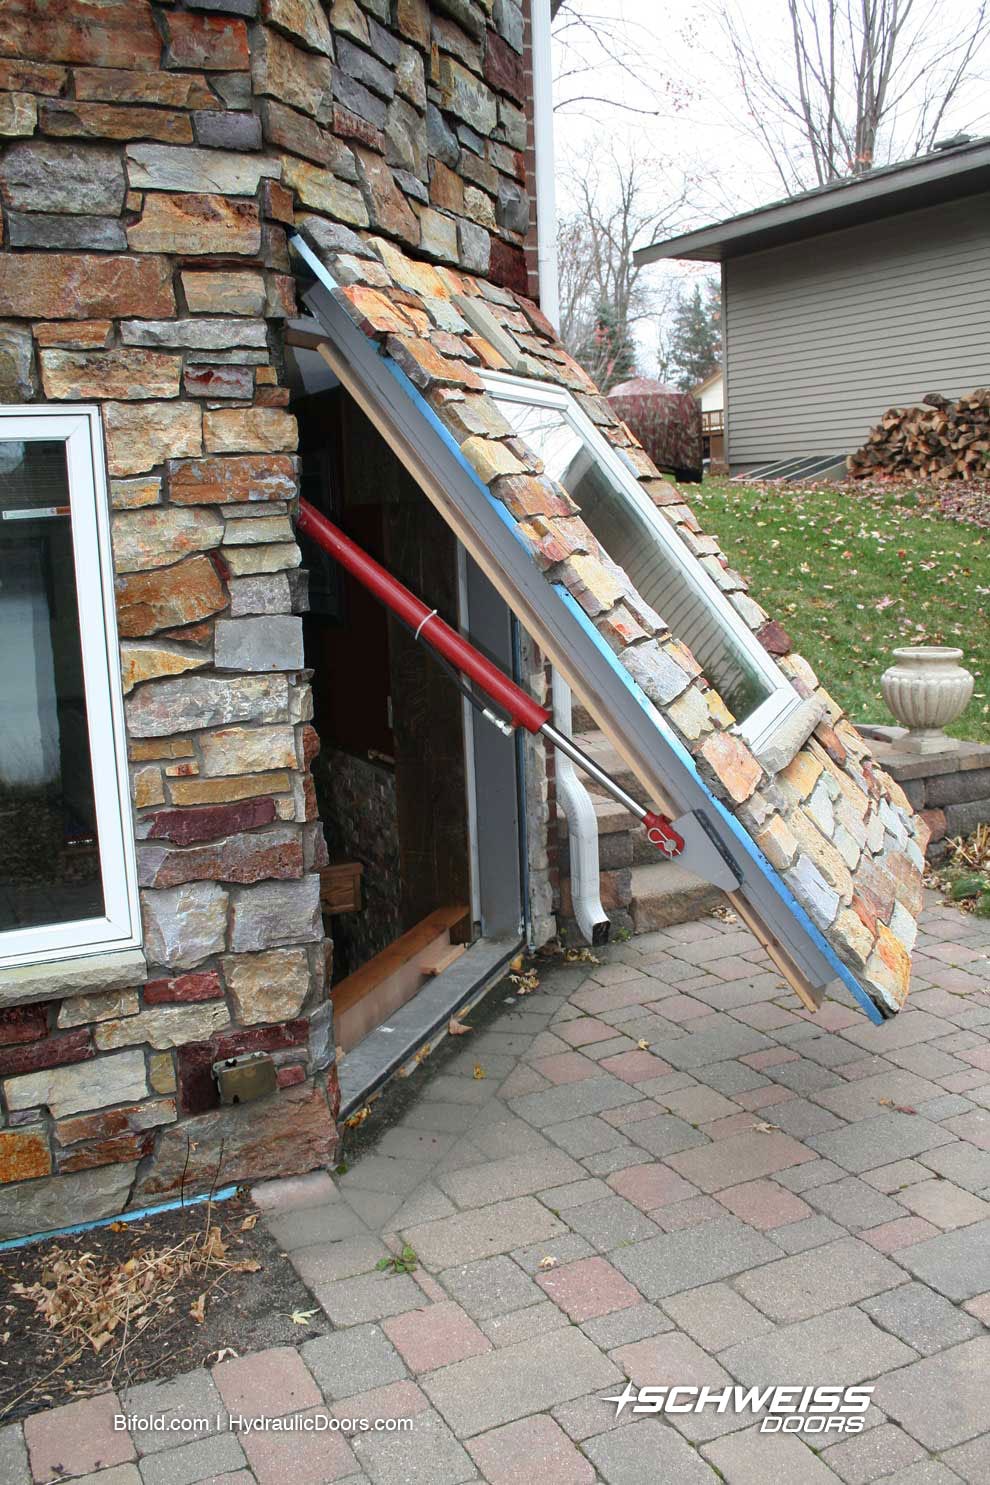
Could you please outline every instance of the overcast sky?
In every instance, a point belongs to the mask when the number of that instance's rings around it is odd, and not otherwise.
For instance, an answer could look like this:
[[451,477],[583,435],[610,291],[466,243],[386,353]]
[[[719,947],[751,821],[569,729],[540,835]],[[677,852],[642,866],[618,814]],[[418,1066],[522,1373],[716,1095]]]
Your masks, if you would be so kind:
[[[573,204],[567,174],[591,151],[609,143],[620,156],[635,151],[645,160],[658,207],[677,193],[686,174],[690,179],[688,200],[671,230],[690,228],[768,203],[784,194],[779,176],[747,128],[747,114],[736,84],[728,46],[717,16],[718,0],[569,0],[585,24],[555,33],[555,144],[558,211],[566,213]],[[785,0],[735,0],[744,22],[765,46],[765,57],[790,61],[790,43]],[[942,138],[958,130],[990,134],[990,47],[986,48],[981,81],[970,85],[945,117]],[[960,35],[970,25],[981,0],[915,0],[916,12],[934,4],[940,35]],[[656,285],[698,274],[699,268],[659,263],[647,270]],[[617,48],[632,60],[636,76],[609,54]],[[645,330],[636,335],[647,363],[651,356]]]
[[[558,166],[562,166],[592,139],[610,138],[621,148],[645,150],[658,160],[658,185],[662,189],[664,161],[672,158],[699,178],[692,200],[693,226],[766,203],[782,195],[780,179],[745,128],[745,111],[735,85],[727,47],[716,17],[717,0],[572,0],[573,6],[588,22],[584,32],[569,27],[555,53],[558,109],[556,124]],[[789,40],[785,0],[737,0],[738,8],[753,33],[766,42],[767,56],[788,57]],[[943,136],[962,129],[977,133],[990,132],[990,52],[988,48],[982,82],[967,89],[944,120]],[[937,0],[938,24],[946,33],[959,32],[971,20],[979,0]],[[617,35],[626,39],[645,85],[638,85],[627,70],[611,61],[598,37]],[[589,93],[607,101],[560,105],[562,100]],[[594,66],[592,74],[567,75],[579,60]],[[562,206],[568,204],[565,180],[558,189]],[[614,105],[618,99],[644,112],[632,112]]]

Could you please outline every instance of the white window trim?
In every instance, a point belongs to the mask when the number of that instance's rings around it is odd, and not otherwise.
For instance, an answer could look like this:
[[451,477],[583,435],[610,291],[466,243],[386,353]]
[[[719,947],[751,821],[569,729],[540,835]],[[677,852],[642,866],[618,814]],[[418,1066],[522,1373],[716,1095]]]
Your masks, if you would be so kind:
[[0,932],[0,968],[66,960],[141,946],[140,918],[115,603],[109,508],[101,421],[98,407],[75,405],[69,412],[47,406],[8,406],[0,409],[0,441],[65,441],[83,670],[106,916]]
[[565,387],[503,373],[487,371],[480,374],[487,390],[492,397],[556,410],[565,416],[593,454],[604,466],[636,510],[654,530],[659,541],[682,570],[686,578],[721,617],[738,640],[774,692],[732,729],[758,754],[781,725],[802,703],[801,697],[715,583],[640,486],[636,478]]

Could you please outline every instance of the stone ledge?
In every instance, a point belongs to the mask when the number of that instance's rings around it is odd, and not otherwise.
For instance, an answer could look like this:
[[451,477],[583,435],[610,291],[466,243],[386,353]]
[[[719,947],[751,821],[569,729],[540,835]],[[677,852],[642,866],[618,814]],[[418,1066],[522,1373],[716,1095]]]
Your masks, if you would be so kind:
[[124,988],[143,983],[148,977],[147,962],[141,949],[133,948],[89,955],[66,960],[18,966],[0,970],[0,1006],[7,1007],[28,1003],[57,1000],[68,997]]
[[869,739],[874,756],[879,765],[899,782],[943,774],[990,768],[990,745],[960,740],[956,746],[937,753],[921,754],[906,751],[897,746],[907,730],[895,727],[875,727],[862,724],[856,724],[863,736]]

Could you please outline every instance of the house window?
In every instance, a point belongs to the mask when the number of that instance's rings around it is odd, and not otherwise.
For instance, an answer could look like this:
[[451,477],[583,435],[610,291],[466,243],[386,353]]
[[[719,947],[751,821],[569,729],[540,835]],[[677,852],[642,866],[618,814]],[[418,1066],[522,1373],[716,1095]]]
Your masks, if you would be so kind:
[[107,506],[99,415],[95,409],[60,410],[0,409],[0,691],[0,967],[27,964],[137,944],[139,937]]
[[544,462],[547,474],[561,484],[580,508],[583,519],[610,557],[623,568],[640,595],[660,614],[676,638],[686,643],[736,719],[736,729],[756,749],[800,702],[800,698],[708,574],[653,503],[635,478],[565,389],[502,374],[486,375],[485,386],[514,430]]

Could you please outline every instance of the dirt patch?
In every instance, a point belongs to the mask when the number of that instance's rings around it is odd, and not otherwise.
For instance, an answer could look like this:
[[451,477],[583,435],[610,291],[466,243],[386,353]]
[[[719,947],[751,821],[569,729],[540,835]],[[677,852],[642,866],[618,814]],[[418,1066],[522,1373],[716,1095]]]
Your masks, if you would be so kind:
[[[247,1354],[277,1345],[298,1345],[333,1328],[261,1222],[249,1225],[257,1214],[246,1192],[210,1208],[204,1203],[0,1253],[0,1426],[34,1412],[92,1395],[112,1385],[117,1390],[151,1380],[163,1380],[226,1356]],[[119,1285],[124,1266],[133,1261],[162,1292],[156,1296],[152,1287],[144,1328],[119,1322],[98,1352],[76,1332],[49,1325],[29,1291],[41,1284],[51,1293],[59,1275],[81,1268],[86,1254],[85,1270],[105,1275],[111,1287]],[[146,1261],[150,1249],[157,1254],[175,1252],[184,1244],[200,1249],[210,1224],[219,1231],[222,1248],[237,1268],[205,1263],[160,1266]],[[192,1318],[201,1308],[202,1322]]]

